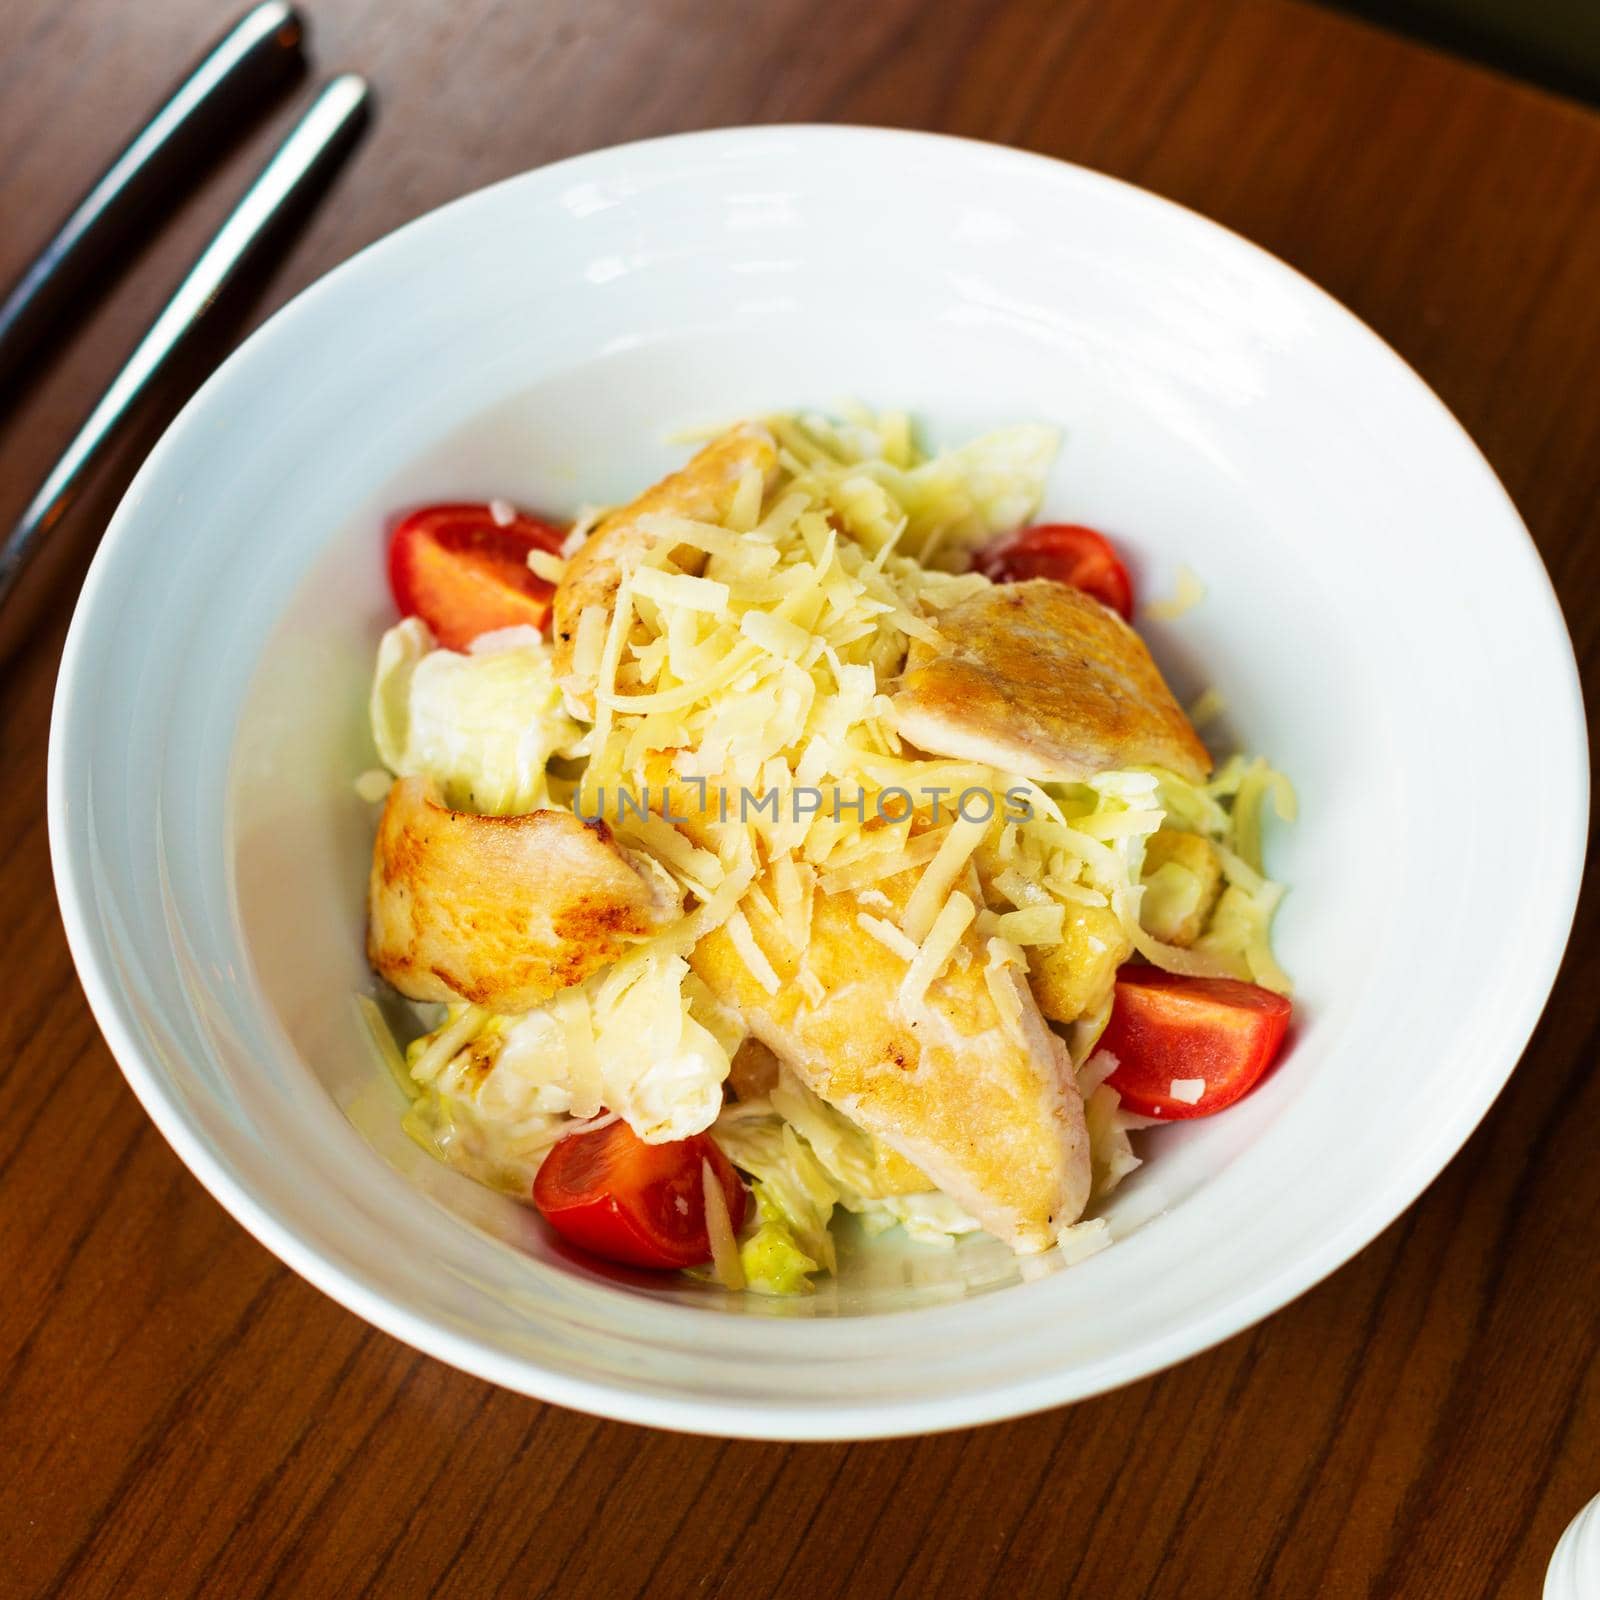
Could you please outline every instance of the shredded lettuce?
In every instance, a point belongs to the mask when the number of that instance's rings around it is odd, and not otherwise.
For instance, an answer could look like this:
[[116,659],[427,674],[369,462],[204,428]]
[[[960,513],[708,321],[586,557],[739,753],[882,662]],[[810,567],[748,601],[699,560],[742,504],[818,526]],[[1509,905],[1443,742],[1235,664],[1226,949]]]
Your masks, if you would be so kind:
[[1157,801],[1168,819],[1163,825],[1199,835],[1211,843],[1220,862],[1225,885],[1200,934],[1185,951],[1159,942],[1174,905],[1168,897],[1169,886],[1154,880],[1145,884],[1141,925],[1156,941],[1154,948],[1140,943],[1141,954],[1170,970],[1210,972],[1254,982],[1284,994],[1292,993],[1292,981],[1275,958],[1271,945],[1271,924],[1285,888],[1263,874],[1263,819],[1269,802],[1282,821],[1294,820],[1297,802],[1288,779],[1261,758],[1249,760],[1235,755],[1206,783],[1198,786],[1164,770],[1157,774]]
[[949,1247],[957,1237],[980,1230],[980,1224],[966,1213],[952,1198],[940,1191],[935,1190],[916,1194],[887,1196],[867,1202],[864,1207],[864,1221],[870,1231],[899,1224],[910,1238],[919,1243]]
[[972,551],[995,536],[1028,524],[1039,507],[1048,474],[1060,444],[1056,429],[1040,424],[1025,424],[992,431],[891,478],[887,485],[910,518],[902,547],[928,564],[948,570],[965,570]]
[[828,1224],[841,1191],[811,1149],[766,1102],[753,1101],[726,1111],[711,1132],[731,1162],[754,1178],[757,1209],[762,1221],[786,1230],[797,1251],[817,1263],[817,1270],[834,1271],[837,1257]]
[[517,1161],[543,1149],[569,1123],[583,1123],[607,1107],[648,1143],[685,1139],[708,1128],[721,1112],[732,1043],[697,999],[705,987],[694,981],[686,959],[667,950],[652,950],[562,992],[543,1005],[518,1014],[491,1014],[472,1007],[452,1007],[444,1023],[412,1044],[408,1056],[409,1077],[428,1095],[427,1117],[476,1129],[486,1159],[498,1135],[505,1152]]
[[871,1136],[810,1091],[788,1070],[783,1071],[770,1099],[773,1109],[802,1137],[836,1187],[840,1201],[848,1210],[861,1211],[865,1200],[878,1196],[875,1152]]
[[775,436],[805,476],[825,482],[850,531],[873,552],[896,540],[899,553],[946,571],[965,571],[972,550],[995,536],[1026,525],[1036,514],[1059,444],[1059,431],[1045,424],[1023,424],[997,429],[930,458],[917,449],[904,414],[889,412],[875,417],[855,407],[843,425],[815,414],[768,418]]
[[438,783],[447,805],[484,815],[520,815],[549,803],[546,766],[552,755],[568,753],[578,742],[582,730],[565,712],[546,643],[533,629],[508,630],[479,639],[468,654],[437,648],[425,623],[412,617],[387,630],[380,645],[370,701],[371,730],[381,760],[396,776],[426,776]]
[[[590,1016],[606,1106],[621,1115],[644,1141],[655,1143],[681,1139],[710,1127],[720,1112],[731,1057],[722,1040],[697,1015],[686,983],[691,974],[685,958],[661,950],[613,968],[595,982]],[[567,1060],[565,1038],[556,1045],[555,1060]]]
[[836,1205],[857,1215],[869,1235],[899,1225],[917,1242],[948,1246],[954,1237],[978,1230],[979,1224],[941,1191],[897,1194],[885,1187],[882,1164],[872,1137],[784,1070],[769,1100],[747,1102],[727,1109],[712,1133],[732,1162],[753,1177],[759,1226],[743,1247],[744,1268],[751,1285],[769,1293],[804,1293],[811,1289],[805,1273],[835,1269],[836,1255],[829,1225]]
[[810,1275],[820,1270],[820,1264],[800,1248],[792,1226],[776,1204],[765,1186],[758,1183],[755,1188],[758,1223],[755,1232],[740,1246],[740,1260],[748,1289],[776,1296],[805,1294],[814,1291]]

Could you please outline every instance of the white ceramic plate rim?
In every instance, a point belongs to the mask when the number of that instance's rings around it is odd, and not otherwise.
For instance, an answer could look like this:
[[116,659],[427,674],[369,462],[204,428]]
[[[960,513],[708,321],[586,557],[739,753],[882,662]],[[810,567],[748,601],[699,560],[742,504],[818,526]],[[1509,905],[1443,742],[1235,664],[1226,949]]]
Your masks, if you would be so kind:
[[[914,1401],[840,1405],[817,1397],[730,1406],[589,1380],[539,1367],[395,1304],[369,1276],[334,1263],[257,1201],[248,1184],[219,1159],[139,1045],[92,920],[96,894],[89,863],[69,847],[68,786],[78,708],[94,690],[80,672],[84,640],[99,606],[108,558],[130,522],[129,502],[196,421],[214,385],[253,350],[294,334],[281,310],[244,344],[195,397],[153,450],[114,518],[86,580],[62,659],[51,731],[48,768],[49,834],[65,931],[93,1014],[138,1099],[179,1156],[218,1201],[260,1242],[332,1298],[409,1345],[507,1388],[604,1416],[669,1428],[741,1437],[827,1439],[895,1436],[993,1421],[1080,1399],[1154,1373],[1237,1333],[1284,1305],[1351,1258],[1424,1191],[1483,1117],[1520,1057],[1553,986],[1574,915],[1587,841],[1588,779],[1587,739],[1578,674],[1568,641],[1564,702],[1550,718],[1566,724],[1567,806],[1555,855],[1568,866],[1543,927],[1542,950],[1528,965],[1544,975],[1503,1010],[1493,1053],[1503,1064],[1497,1075],[1483,1075],[1413,1144],[1410,1162],[1374,1184],[1318,1246],[1181,1330],[1061,1372]],[[749,137],[943,146],[957,159],[964,151],[1026,165],[1058,180],[1115,188],[1126,204],[1181,214],[1295,284],[1348,326],[1351,336],[1379,345],[1474,458],[1506,529],[1520,538],[1520,557],[1548,606],[1548,625],[1564,638],[1565,626],[1552,586],[1526,531],[1487,462],[1422,380],[1366,326],[1306,279],[1258,247],[1182,207],[1112,178],[1041,156],[944,136],[861,128],[781,126],[689,134],[617,147],[535,170],[542,180],[576,181],[591,166]],[[533,178],[530,172],[477,192],[416,220],[345,263],[290,303],[296,308],[330,293],[388,241]],[[888,1313],[900,1322],[942,1323],[953,1331],[980,1325],[970,1304]],[[820,1354],[837,1324],[823,1323],[789,1333]],[[663,1306],[661,1315],[696,1319],[705,1313]]]

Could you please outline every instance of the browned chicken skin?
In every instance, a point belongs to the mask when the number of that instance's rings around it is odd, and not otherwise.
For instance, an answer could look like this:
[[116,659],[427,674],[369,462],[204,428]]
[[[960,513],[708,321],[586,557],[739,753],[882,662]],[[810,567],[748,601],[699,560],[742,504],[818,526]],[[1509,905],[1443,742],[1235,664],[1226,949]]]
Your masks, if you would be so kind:
[[408,998],[445,1002],[465,1000],[504,1011],[524,1011],[587,977],[680,916],[682,904],[665,873],[620,848],[604,823],[586,823],[564,810],[544,810],[513,817],[479,817],[449,810],[425,780],[409,777],[392,787],[378,828],[369,893],[368,957],[375,969]]
[[1136,633],[1103,605],[1064,583],[1038,579],[996,586],[940,613],[935,621],[946,648],[917,647],[893,697],[896,726],[903,737],[928,753],[980,761],[1042,781],[1077,781],[1112,768],[1155,764],[1197,782],[1211,770],[1211,759]]
[[[1021,1042],[1005,1029],[984,977],[984,942],[969,930],[964,946],[967,965],[951,964],[932,985],[920,1014],[905,1015],[898,994],[908,963],[864,931],[856,919],[863,903],[851,892],[817,896],[805,961],[825,992],[813,1006],[796,980],[801,961],[772,920],[752,915],[751,927],[781,981],[777,994],[768,994],[751,973],[724,928],[705,936],[691,955],[691,964],[720,1000],[737,1007],[753,1034],[820,1097],[840,1109],[962,1205],[983,1226],[1022,1252],[1048,1248],[1061,1227],[1077,1219],[1088,1198],[1091,1166],[1082,1105],[1063,1045],[1049,1032],[1021,974],[1011,974],[1024,1020]],[[916,884],[915,869],[878,884],[898,915]]]

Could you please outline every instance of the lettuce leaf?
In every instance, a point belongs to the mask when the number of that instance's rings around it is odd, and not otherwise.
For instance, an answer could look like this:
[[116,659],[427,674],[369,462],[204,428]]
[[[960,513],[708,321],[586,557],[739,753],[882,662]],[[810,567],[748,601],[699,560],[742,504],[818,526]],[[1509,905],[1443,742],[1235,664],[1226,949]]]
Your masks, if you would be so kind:
[[765,1186],[756,1184],[756,1202],[760,1221],[754,1233],[740,1245],[740,1259],[748,1290],[773,1295],[807,1294],[813,1291],[810,1275],[820,1270],[819,1264],[800,1248],[792,1227],[777,1208]]
[[369,708],[374,741],[383,764],[398,776],[427,776],[437,783],[450,807],[483,815],[521,815],[548,804],[546,762],[576,745],[582,730],[565,712],[546,641],[529,628],[484,636],[468,654],[436,648],[425,622],[411,617],[388,630],[380,643]]
[[1044,424],[1024,424],[991,431],[891,478],[886,485],[908,514],[908,526],[900,548],[935,567],[964,572],[972,551],[995,536],[1026,526],[1035,516],[1060,442],[1057,430]]
[[751,1102],[726,1112],[712,1129],[713,1137],[736,1166],[756,1179],[755,1195],[761,1220],[786,1228],[797,1250],[817,1264],[813,1270],[834,1271],[837,1256],[829,1225],[840,1191],[809,1146],[780,1117],[761,1102]]

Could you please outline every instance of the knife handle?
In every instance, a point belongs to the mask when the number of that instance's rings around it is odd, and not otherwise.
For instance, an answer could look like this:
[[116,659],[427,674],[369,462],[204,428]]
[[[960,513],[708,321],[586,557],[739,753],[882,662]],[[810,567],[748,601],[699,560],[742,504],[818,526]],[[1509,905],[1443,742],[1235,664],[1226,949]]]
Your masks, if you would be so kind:
[[249,11],[214,45],[93,184],[0,304],[0,402],[10,398],[31,361],[77,310],[82,296],[98,282],[111,279],[174,201],[275,98],[298,80],[305,68],[303,17],[285,0],[266,0]]

